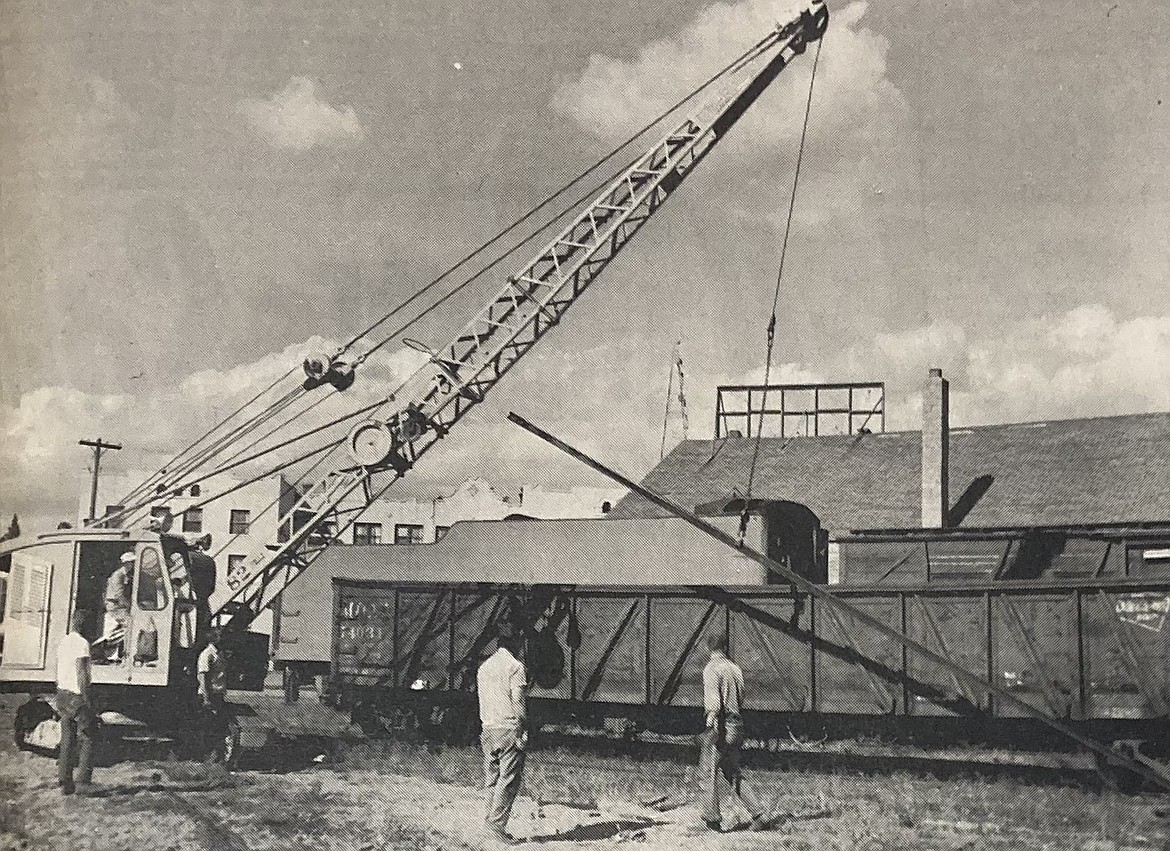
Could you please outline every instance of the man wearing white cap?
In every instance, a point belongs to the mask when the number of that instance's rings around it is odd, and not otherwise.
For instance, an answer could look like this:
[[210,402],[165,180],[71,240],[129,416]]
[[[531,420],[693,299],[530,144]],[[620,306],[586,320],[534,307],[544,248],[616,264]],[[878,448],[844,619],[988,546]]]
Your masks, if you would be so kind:
[[119,567],[112,573],[107,581],[104,598],[105,614],[102,641],[107,647],[106,659],[112,662],[120,662],[124,654],[125,638],[126,630],[129,622],[135,555],[133,551],[127,551],[121,555]]

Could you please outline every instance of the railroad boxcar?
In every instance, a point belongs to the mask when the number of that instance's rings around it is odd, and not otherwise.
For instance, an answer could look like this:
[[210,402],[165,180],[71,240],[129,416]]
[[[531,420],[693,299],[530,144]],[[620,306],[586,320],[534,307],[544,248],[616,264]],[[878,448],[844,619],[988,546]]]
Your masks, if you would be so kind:
[[[671,546],[639,552],[638,584],[614,583],[602,565],[613,548],[551,546],[546,534],[514,524],[512,549],[500,552],[494,573],[453,555],[413,574],[414,561],[399,547],[365,548],[365,567],[333,580],[331,690],[365,727],[380,728],[443,721],[466,732],[474,726],[474,668],[493,648],[494,625],[503,617],[520,620],[526,629],[534,714],[546,722],[599,726],[621,719],[630,728],[682,731],[697,724],[706,633],[725,631],[750,684],[747,706],[757,738],[787,737],[787,730],[884,728],[892,722],[905,729],[969,738],[1030,729],[1016,706],[993,698],[845,615],[786,585],[768,585],[765,577],[714,585],[706,569],[679,573],[677,550]],[[833,590],[855,606],[1052,715],[1109,735],[1165,739],[1170,698],[1170,529],[1147,526],[1087,529],[893,530],[853,533],[834,542],[836,569],[844,581]],[[559,576],[588,579],[570,584],[542,578],[529,568],[553,552]],[[380,571],[369,570],[380,551],[393,558]],[[618,520],[573,521],[595,531]],[[436,557],[435,544],[412,548]],[[769,538],[766,511],[758,535]],[[527,560],[517,542],[527,540]]]

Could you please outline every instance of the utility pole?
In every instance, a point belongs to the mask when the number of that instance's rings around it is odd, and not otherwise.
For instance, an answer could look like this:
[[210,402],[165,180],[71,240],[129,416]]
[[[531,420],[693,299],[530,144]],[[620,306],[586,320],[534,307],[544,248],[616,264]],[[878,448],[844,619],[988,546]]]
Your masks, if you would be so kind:
[[118,444],[107,443],[100,437],[95,440],[80,440],[79,445],[92,447],[94,456],[93,463],[89,518],[90,522],[96,521],[97,517],[96,512],[100,459],[102,451],[106,449],[115,450],[122,450],[122,446]]

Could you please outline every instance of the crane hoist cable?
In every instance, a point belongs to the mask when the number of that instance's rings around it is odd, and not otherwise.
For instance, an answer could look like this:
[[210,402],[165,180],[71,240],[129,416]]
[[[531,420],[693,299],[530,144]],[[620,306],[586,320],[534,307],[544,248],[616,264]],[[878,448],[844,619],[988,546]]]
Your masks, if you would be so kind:
[[[190,480],[182,481],[183,477],[188,476],[212,458],[233,441],[240,439],[260,426],[265,420],[259,417],[253,417],[227,434],[221,436],[183,464],[172,474],[175,476],[170,485],[159,483],[153,488],[142,491],[140,487],[136,503],[127,499],[123,501],[124,507],[113,514],[103,518],[103,522],[115,521],[125,524],[135,523],[137,514],[161,497],[178,493],[196,483]],[[266,409],[270,416],[274,416],[292,404],[299,396],[298,392],[288,393]]]
[[274,380],[270,384],[243,403],[223,419],[213,425],[167,461],[162,467],[134,488],[125,496],[123,503],[139,495],[141,491],[153,486],[159,477],[166,474],[168,469],[185,455],[216,431],[272,390],[290,375],[296,368],[292,368],[283,375]]
[[668,376],[661,442],[660,445],[660,462],[665,454],[665,446],[670,412],[673,393],[673,380],[675,372],[675,358],[678,346],[682,344],[679,340],[672,351],[671,360]]
[[[190,460],[185,457],[203,442],[250,406],[274,389],[294,372],[296,368],[292,368],[276,379],[239,406],[231,413],[205,431],[167,461],[157,470],[133,488],[119,500],[119,505],[126,505],[150,492],[149,500],[154,498],[153,490],[161,481],[164,476],[173,475],[175,468],[183,469]],[[104,516],[101,520],[121,519],[124,511],[117,514]]]
[[[317,460],[292,481],[286,484],[294,491],[342,446],[343,441],[339,440],[321,446],[266,472],[265,476],[270,476],[309,458],[315,455],[321,455]],[[250,523],[265,516],[276,507],[279,514],[279,506],[284,496],[285,483],[283,481],[276,496],[250,519]],[[225,491],[199,503],[200,508],[252,483],[252,481],[240,483]],[[213,559],[217,558],[245,533],[233,533],[212,556]]]
[[[750,62],[759,54],[768,40],[764,38],[759,41],[703,83],[649,122],[587,169],[579,174],[520,218],[435,278],[394,311],[373,324],[354,341],[367,335],[386,321],[403,306],[420,296],[475,256],[497,242],[517,227],[617,155],[719,80]],[[359,362],[380,349],[483,275],[497,266],[592,198],[599,191],[634,164],[635,159],[621,166],[522,239],[511,246],[418,314],[407,323],[384,337],[360,357]]]
[[[761,39],[702,84],[650,122],[596,163],[559,189],[522,217],[410,296],[346,346],[363,337],[436,285],[471,258],[483,251],[598,168],[602,164],[611,159],[667,117],[689,102],[724,76],[735,71],[755,58],[760,52],[767,39]],[[537,237],[588,200],[598,191],[631,166],[627,163],[523,238],[431,303],[370,348],[357,359],[358,364],[409,329]],[[284,425],[289,425],[316,405],[312,405],[304,411],[290,418]],[[238,466],[228,460],[216,473]],[[320,428],[314,429],[302,436],[318,432]],[[258,445],[268,435],[250,445]]]
[[[670,370],[668,374],[668,382],[664,415],[662,438],[660,448],[660,461],[664,456],[668,425],[672,401],[677,398],[680,408],[680,415],[683,437],[683,441],[687,439],[689,431],[689,423],[684,384],[685,380],[680,339],[672,351]],[[678,377],[678,390],[676,398],[673,389],[673,380],[676,373]]]
[[[654,118],[588,168],[578,174],[523,215],[453,264],[392,311],[381,317],[345,344],[339,354],[347,351],[354,345],[377,329],[403,308],[441,282],[472,259],[488,249],[563,195],[603,165],[611,160],[672,114],[681,108],[720,79],[754,58],[771,39],[766,37],[759,40],[698,87]],[[559,219],[564,213],[551,220]]]
[[[348,351],[357,343],[475,257],[482,253],[560,197],[569,190],[723,77],[753,60],[764,48],[769,38],[762,38],[696,88],[649,122],[587,169],[554,192],[525,214],[456,262],[342,346],[335,357]],[[127,496],[124,503],[148,490],[163,476],[172,471],[176,462],[229,421],[294,373],[294,366],[234,411],[226,418],[201,435]],[[595,188],[511,248],[458,287],[458,291],[526,244],[591,196]],[[362,355],[362,361],[452,297],[453,291],[416,316]],[[185,474],[192,472],[199,464],[188,463],[183,465]],[[214,453],[200,452],[199,463]],[[267,408],[256,417],[266,419],[269,413]],[[237,435],[233,431],[222,443],[226,444]]]
[[769,322],[767,328],[764,386],[760,410],[760,422],[753,447],[745,494],[742,505],[737,540],[739,547],[743,546],[749,520],[749,509],[762,439],[763,426],[774,347],[778,305],[787,250],[789,242],[802,161],[807,135],[815,82],[821,51],[824,41],[823,37],[818,41],[812,67],[806,103],[785,226]]

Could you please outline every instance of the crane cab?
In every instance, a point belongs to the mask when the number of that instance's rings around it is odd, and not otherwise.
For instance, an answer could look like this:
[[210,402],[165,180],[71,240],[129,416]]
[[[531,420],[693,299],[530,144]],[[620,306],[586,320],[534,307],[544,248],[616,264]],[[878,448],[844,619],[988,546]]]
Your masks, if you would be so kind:
[[[205,599],[207,578],[199,575],[208,558],[194,552],[183,538],[141,530],[101,529],[71,529],[8,542],[0,549],[0,560],[9,562],[3,624],[3,648],[0,654],[0,690],[33,692],[51,690],[55,682],[55,648],[66,633],[74,611],[86,612],[83,633],[92,645],[92,682],[97,686],[166,686],[174,683],[198,651],[197,638],[208,621]],[[214,583],[214,563],[210,581]]]

